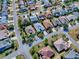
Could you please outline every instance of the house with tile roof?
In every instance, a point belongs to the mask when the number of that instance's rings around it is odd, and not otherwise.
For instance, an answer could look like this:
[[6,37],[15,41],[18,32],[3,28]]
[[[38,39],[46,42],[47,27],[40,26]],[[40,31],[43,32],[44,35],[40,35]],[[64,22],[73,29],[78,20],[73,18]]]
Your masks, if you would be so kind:
[[47,18],[51,18],[52,16],[50,9],[49,11],[48,9],[45,13],[45,15]]
[[70,46],[71,45],[67,42],[62,39],[64,38],[62,38],[58,39],[58,40],[54,42],[54,45],[58,52],[60,52],[64,50],[67,50]]
[[0,30],[8,29],[7,28],[7,26],[2,24],[0,24]]
[[53,55],[54,57],[54,52],[51,48],[47,46],[48,47],[44,47],[39,51],[40,57],[42,59],[50,59]]
[[44,25],[46,29],[50,28],[54,27],[53,26],[49,19],[47,19],[43,21],[43,25]]

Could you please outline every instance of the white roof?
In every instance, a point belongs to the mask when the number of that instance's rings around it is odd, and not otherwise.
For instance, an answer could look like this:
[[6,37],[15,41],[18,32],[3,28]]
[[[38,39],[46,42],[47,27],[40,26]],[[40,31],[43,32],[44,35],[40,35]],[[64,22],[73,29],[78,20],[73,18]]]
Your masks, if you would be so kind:
[[0,33],[0,39],[2,39],[8,37],[7,32],[7,30],[1,30]]
[[56,47],[58,51],[62,51],[64,48],[65,50],[68,49],[70,47],[69,43],[68,43],[61,38],[59,39],[58,40],[54,42],[54,46]]
[[7,40],[0,41],[0,48],[11,45],[10,40],[9,42],[9,38],[5,39]]
[[37,31],[38,32],[42,30],[44,31],[45,30],[44,26],[40,23],[35,23],[34,26]]

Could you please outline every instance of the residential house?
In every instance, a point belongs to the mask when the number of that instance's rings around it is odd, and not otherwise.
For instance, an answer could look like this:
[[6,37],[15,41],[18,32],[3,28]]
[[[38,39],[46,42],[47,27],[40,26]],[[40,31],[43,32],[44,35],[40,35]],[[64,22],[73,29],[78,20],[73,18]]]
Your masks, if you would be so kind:
[[60,52],[64,50],[67,50],[70,46],[71,45],[67,42],[62,39],[64,38],[62,38],[58,39],[58,40],[54,42],[54,45],[58,52]]
[[60,12],[61,16],[66,15],[67,11],[68,13],[67,9],[63,8],[60,10]]
[[34,4],[34,1],[32,0],[27,2],[29,6],[30,5]]
[[36,10],[38,8],[34,6],[36,5],[30,5],[29,8],[29,10],[33,11],[31,10]]
[[2,16],[7,16],[8,15],[7,8],[8,10],[8,5],[7,0],[3,0],[2,9]]
[[50,7],[53,5],[50,3],[46,3],[48,4],[44,4],[44,6],[45,8]]
[[47,18],[51,18],[52,16],[50,9],[49,11],[48,9],[45,13],[45,15]]
[[53,14],[56,18],[57,17],[61,16],[60,12],[56,11],[58,12],[54,12]]
[[72,7],[73,12],[78,12],[79,9],[77,8],[79,7],[73,6]]
[[10,48],[12,43],[11,44],[10,38],[6,38],[5,40],[0,41],[0,52],[2,52],[7,49]]
[[50,0],[41,0],[44,5],[44,7],[51,7],[52,6],[50,2],[48,1]]
[[23,0],[19,0],[19,4],[24,5],[24,1]]
[[63,8],[59,5],[58,4],[55,8],[54,6],[54,11],[52,8],[52,11],[53,15],[58,17],[61,16],[62,13],[61,12],[66,10],[62,9]]
[[40,9],[41,3],[39,0],[37,3],[36,1],[35,8]]
[[41,23],[35,23],[34,26],[37,31],[38,32],[46,30],[45,29]]
[[69,15],[65,17],[68,19],[66,20],[72,21],[77,19],[77,16],[73,15]]
[[45,19],[45,15],[42,15],[38,16],[38,18],[42,20]]
[[37,23],[38,19],[36,15],[32,15],[34,16],[30,16],[30,18],[31,22],[35,23],[36,21]]
[[43,47],[39,52],[39,53],[41,57],[41,59],[50,59],[53,55],[54,57],[54,51],[49,47]]
[[79,12],[73,12],[73,15],[77,17],[79,17]]
[[20,10],[18,11],[23,12],[24,12],[28,10],[29,9],[25,7],[25,4],[23,0],[19,0],[19,4]]
[[4,30],[0,30],[0,40],[3,40],[8,37],[8,32],[5,28]]
[[67,24],[69,22],[67,21],[65,16],[61,16],[57,19],[63,24]]
[[79,2],[74,2],[74,6],[77,7],[78,7],[79,10]]
[[8,32],[5,28],[4,30],[0,30],[0,52],[2,52],[7,49],[11,47],[11,43],[10,39],[8,35]]
[[70,6],[67,10],[69,14],[73,12],[72,8]]
[[45,18],[45,17],[44,13],[41,12],[37,14],[37,15],[39,19],[40,20],[44,20]]
[[34,28],[30,25],[31,26],[27,26],[25,29],[25,30],[27,34],[28,35],[35,34],[35,32]]
[[56,18],[55,18],[52,20],[54,27],[60,26],[61,24],[61,22]]
[[6,16],[2,16],[1,18],[0,16],[0,24],[7,24],[8,23],[7,18]]
[[51,22],[49,22],[51,21],[47,19],[43,21],[43,25],[44,25],[46,29],[52,28],[53,26]]
[[2,16],[8,16],[8,12],[6,11],[2,11]]
[[70,50],[70,52],[63,57],[66,59],[79,59],[79,53],[75,51],[73,50],[74,49]]

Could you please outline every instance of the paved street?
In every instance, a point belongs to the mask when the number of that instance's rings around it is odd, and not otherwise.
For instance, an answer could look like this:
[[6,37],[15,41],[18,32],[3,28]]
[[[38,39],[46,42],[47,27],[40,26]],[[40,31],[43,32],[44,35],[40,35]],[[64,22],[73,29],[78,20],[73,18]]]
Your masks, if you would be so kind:
[[18,41],[19,46],[18,50],[5,57],[4,59],[12,59],[10,58],[15,57],[20,54],[25,55],[23,56],[27,59],[32,59],[32,57],[29,52],[29,50],[27,46],[22,44],[22,39],[20,35],[19,29],[17,23],[18,25],[18,20],[17,22],[18,18],[16,10],[16,7],[15,0],[13,0],[13,11],[14,9],[13,14],[14,17],[13,18],[14,24],[15,34],[18,39],[17,41]]
[[[69,39],[78,49],[79,47],[79,43],[78,45],[77,41],[74,40],[67,32],[63,32]],[[74,29],[79,27],[79,24],[78,24],[74,26],[69,28],[69,30]]]
[[[62,30],[55,32],[53,32],[43,37],[45,38],[42,40],[40,39],[38,40],[33,42],[32,46],[30,47],[26,44],[22,44],[22,39],[20,35],[20,32],[18,26],[18,17],[16,9],[16,5],[15,0],[13,0],[13,7],[12,5],[13,9],[13,19],[14,23],[13,21],[14,25],[14,28],[15,34],[18,39],[17,41],[19,45],[19,47],[17,51],[13,52],[9,55],[3,58],[6,59],[11,59],[12,57],[16,57],[16,56],[21,54],[24,55],[25,58],[28,59],[32,59],[32,57],[29,51],[34,45],[36,45],[41,42],[44,41],[44,39],[50,36],[53,35],[61,33],[64,33],[74,45],[78,48],[79,48],[79,44],[72,38],[70,36],[67,32],[65,32]],[[69,28],[69,30],[73,29],[77,27],[79,27],[79,24],[77,24],[77,25]],[[5,3],[2,5],[4,6],[2,10],[4,11],[6,9],[4,7],[6,6],[6,0],[5,1]],[[41,12],[43,10],[42,8]]]
[[[61,31],[51,33],[45,36],[44,38],[46,38],[52,35],[58,34],[61,33],[65,34],[74,45],[78,48],[79,48],[79,44],[72,38],[70,36],[67,32],[64,32],[63,30],[59,30]],[[38,41],[34,41],[32,45],[33,46],[43,41],[44,40],[36,40]],[[69,30],[74,29],[78,27],[79,27],[79,24],[77,24],[77,25],[69,28]]]
[[2,59],[11,59],[11,58],[21,54],[21,52],[22,51],[18,50],[14,52]]
[[18,38],[19,50],[20,48],[23,52],[22,53],[25,57],[27,59],[32,59],[32,58],[29,52],[28,47],[24,46],[22,43],[22,39],[20,35],[19,29],[17,23],[18,25],[18,20],[17,22],[18,18],[16,10],[16,5],[15,0],[13,0],[13,4],[14,14],[14,18],[13,16],[15,30],[16,36]]
[[44,35],[44,39],[42,40],[38,40],[33,42],[32,47],[31,45],[30,49],[35,45],[36,45],[41,42],[45,40],[46,37],[47,38],[53,35],[55,35],[61,33],[63,33],[61,29],[60,31],[56,32],[53,32],[45,36]]

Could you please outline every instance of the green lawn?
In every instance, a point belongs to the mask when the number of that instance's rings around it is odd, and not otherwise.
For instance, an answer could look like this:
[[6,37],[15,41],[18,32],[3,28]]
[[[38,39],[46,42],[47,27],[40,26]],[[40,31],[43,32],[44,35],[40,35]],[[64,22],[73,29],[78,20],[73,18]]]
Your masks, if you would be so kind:
[[69,34],[74,40],[78,41],[76,34],[78,34],[79,32],[79,28],[77,28],[69,31]]
[[0,0],[0,6],[2,2],[2,1],[3,0]]
[[25,59],[23,55],[18,55],[17,57],[16,55],[16,59]]
[[5,53],[1,53],[3,54],[0,54],[0,59],[4,59],[2,58],[5,57]]

